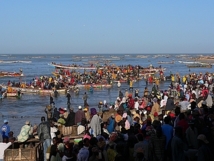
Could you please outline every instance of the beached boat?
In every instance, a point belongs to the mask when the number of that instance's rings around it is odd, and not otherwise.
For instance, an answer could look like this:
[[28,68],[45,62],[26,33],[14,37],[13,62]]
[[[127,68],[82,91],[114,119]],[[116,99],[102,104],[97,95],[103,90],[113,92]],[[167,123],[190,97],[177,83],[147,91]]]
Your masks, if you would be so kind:
[[98,67],[88,66],[77,66],[67,65],[63,65],[54,63],[49,63],[48,65],[56,67],[54,68],[68,69],[74,69],[79,70],[77,69],[81,70],[79,69],[85,70],[83,69],[92,70],[96,70],[97,68]]
[[1,71],[0,73],[0,77],[19,77],[24,76],[23,73],[11,72],[7,72]]
[[192,65],[187,65],[188,68],[212,68],[212,65],[210,64],[190,64]]

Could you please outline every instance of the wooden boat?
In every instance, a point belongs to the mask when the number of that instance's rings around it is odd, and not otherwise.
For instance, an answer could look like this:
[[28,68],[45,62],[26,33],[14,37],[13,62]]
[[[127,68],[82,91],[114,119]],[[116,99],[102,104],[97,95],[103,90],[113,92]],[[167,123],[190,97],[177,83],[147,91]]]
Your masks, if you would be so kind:
[[190,64],[192,65],[187,65],[188,68],[212,68],[212,65],[210,64]]
[[64,65],[52,63],[51,63],[47,65],[54,66],[56,68],[66,69],[70,69],[79,70],[77,69],[82,70],[80,69],[85,70],[83,69],[90,70],[95,70],[98,68],[96,67],[95,67],[91,66],[93,67],[89,66],[78,66]]
[[174,64],[174,61],[167,62],[161,61],[159,61],[158,64]]
[[24,76],[23,73],[11,72],[5,72],[1,71],[0,73],[0,77],[17,77]]
[[[20,90],[22,94],[23,93],[33,93],[48,94],[53,93],[53,90],[43,89],[33,88],[29,87],[23,88],[16,87],[12,87],[12,89],[17,91]],[[57,92],[60,93],[64,93],[66,89],[58,89]],[[7,86],[1,85],[1,86],[6,89],[9,87]]]
[[110,84],[79,84],[75,85],[75,87],[82,88],[90,88],[92,86],[94,88],[110,88],[113,86]]

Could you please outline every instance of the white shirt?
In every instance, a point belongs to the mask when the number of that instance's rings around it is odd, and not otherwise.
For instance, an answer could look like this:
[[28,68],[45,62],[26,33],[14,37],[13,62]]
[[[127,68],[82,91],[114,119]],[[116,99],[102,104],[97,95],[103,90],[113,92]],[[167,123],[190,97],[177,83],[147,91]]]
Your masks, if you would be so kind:
[[0,159],[4,159],[4,152],[11,144],[11,142],[7,142],[9,143],[0,143]]
[[139,108],[139,103],[137,102],[135,102],[134,107],[137,111]]

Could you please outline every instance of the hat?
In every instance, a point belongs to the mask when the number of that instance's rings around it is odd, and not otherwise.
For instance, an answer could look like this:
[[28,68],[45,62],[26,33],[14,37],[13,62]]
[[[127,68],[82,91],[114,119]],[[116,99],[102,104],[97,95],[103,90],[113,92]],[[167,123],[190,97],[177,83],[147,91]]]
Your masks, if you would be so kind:
[[155,111],[154,116],[157,117],[158,115],[157,111],[156,113]]
[[26,121],[25,124],[28,125],[30,124],[30,121]]
[[4,123],[8,123],[8,119],[7,121],[5,118]]
[[153,101],[156,102],[157,102],[157,98],[154,98]]
[[67,111],[67,108],[64,108],[64,111]]
[[70,140],[70,138],[68,137],[64,137],[63,142],[66,143],[64,142],[69,142]]
[[86,108],[84,108],[83,111],[87,112],[89,110]]
[[117,123],[121,121],[122,119],[123,118],[119,115],[118,114],[115,118],[115,120]]
[[81,105],[80,107],[79,105],[78,109],[82,109]]
[[151,107],[147,107],[147,111],[151,111]]
[[205,135],[201,134],[197,137],[197,139],[202,141],[207,144],[209,143],[207,140]]
[[97,110],[94,108],[92,108],[90,109],[91,115],[96,115],[97,114]]
[[103,104],[101,100],[99,103],[99,104]]

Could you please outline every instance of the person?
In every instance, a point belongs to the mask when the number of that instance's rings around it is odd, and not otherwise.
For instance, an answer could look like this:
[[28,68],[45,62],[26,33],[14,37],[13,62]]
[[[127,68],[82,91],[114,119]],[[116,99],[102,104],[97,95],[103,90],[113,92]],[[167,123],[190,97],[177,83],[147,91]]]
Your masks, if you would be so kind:
[[83,141],[84,145],[79,151],[78,155],[77,156],[77,161],[88,161],[89,155],[89,139],[87,138],[86,137]]
[[183,151],[187,150],[187,147],[183,141],[182,138],[183,134],[182,136],[182,128],[178,126],[176,127],[175,128],[175,134],[173,138],[172,139],[171,143],[172,157],[172,161],[184,161],[185,159],[185,152]]
[[69,92],[69,89],[67,92],[66,98],[67,96],[67,105],[70,105],[70,102],[71,96]]
[[77,108],[80,109],[76,112],[75,117],[75,123],[76,125],[80,125],[80,124],[83,118],[84,120],[85,118],[85,114],[83,110],[82,112],[82,107],[80,106]]
[[197,137],[199,144],[198,155],[198,159],[196,160],[201,161],[212,161],[213,159],[213,155],[211,150],[208,145],[209,141],[207,140],[205,135],[201,134]]
[[58,123],[61,125],[65,125],[66,122],[64,118],[63,114],[60,114],[60,117],[57,122]]
[[165,154],[167,155],[164,156],[166,161],[168,156],[169,159],[171,156],[171,150],[169,149],[171,149],[170,145],[171,147],[171,140],[173,136],[173,126],[170,125],[171,119],[171,117],[170,116],[166,116],[164,119],[164,124],[162,126],[162,131],[166,138]]
[[43,157],[44,161],[46,161],[46,152],[48,148],[51,144],[51,140],[50,129],[50,123],[46,121],[44,116],[42,117],[41,118],[41,122],[38,127],[37,131],[40,141],[44,142],[43,143],[43,145],[44,159]]
[[[166,144],[166,137],[167,136],[163,135],[161,126],[158,125],[155,130],[156,130],[156,134],[152,134],[150,140],[149,146],[152,153],[153,153],[151,157],[152,160],[157,161],[164,161],[164,151]],[[153,125],[154,127],[154,124]]]
[[10,126],[8,124],[8,119],[7,121],[5,118],[4,123],[1,128],[2,140],[4,140],[4,138],[9,138]]
[[107,129],[110,134],[114,131],[115,127],[115,114],[113,113],[111,113],[111,117],[109,117],[109,119],[107,120],[108,126],[107,124]]
[[45,113],[47,114],[47,120],[50,121],[51,120],[53,116],[52,107],[51,105],[47,105],[45,109]]
[[70,142],[70,138],[69,137],[65,137],[63,141],[64,143],[64,150],[62,160],[63,161],[76,160],[75,157],[75,155],[73,153],[73,146],[75,146],[71,143]]
[[20,142],[24,142],[28,140],[30,135],[32,135],[32,129],[30,123],[30,121],[26,121],[24,126],[22,126],[21,130],[18,136],[17,135],[17,140]]
[[133,80],[130,80],[129,85],[129,90],[132,90],[133,92]]
[[53,99],[53,97],[51,93],[50,96],[50,105],[54,105],[55,103]]
[[88,98],[87,93],[85,92],[83,97],[84,103],[84,107],[88,106],[87,100]]
[[92,132],[91,132],[93,135],[95,137],[101,134],[101,120],[99,116],[98,117],[97,112],[95,108],[91,108],[91,116],[92,116],[91,120],[90,125]]
[[135,159],[135,161],[143,161],[144,157],[144,151],[143,146],[144,148],[143,135],[142,134],[138,134],[136,137],[138,141],[139,142],[135,143],[134,148],[134,154],[133,155]]
[[57,149],[57,145],[58,139],[59,138],[55,137],[53,139],[53,144],[51,145],[50,152],[50,158],[49,156],[50,160],[50,161],[54,161],[58,158],[56,158],[57,156],[57,152],[58,154]]
[[66,120],[66,122],[65,126],[67,127],[75,125],[75,113],[73,108],[70,108],[70,111]]
[[56,109],[58,108],[54,108],[53,115],[54,122],[55,120],[56,122],[59,118],[60,112]]

